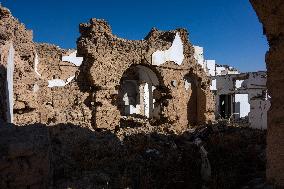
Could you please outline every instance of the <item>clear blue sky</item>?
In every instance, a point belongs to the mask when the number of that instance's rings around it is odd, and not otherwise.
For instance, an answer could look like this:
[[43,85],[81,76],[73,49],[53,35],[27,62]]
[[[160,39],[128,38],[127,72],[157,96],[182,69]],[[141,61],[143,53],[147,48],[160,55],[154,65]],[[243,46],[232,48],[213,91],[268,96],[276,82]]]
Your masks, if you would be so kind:
[[264,61],[265,53],[268,48],[266,38],[262,34],[262,27],[257,18],[248,0],[158,0],[51,0],[0,0],[4,6],[8,7],[16,17],[30,29],[34,30],[34,40],[37,42],[44,42],[56,44],[63,48],[76,48],[76,40],[79,36],[78,27],[79,23],[86,22],[93,17],[106,19],[112,27],[113,33],[123,38],[132,39],[143,39],[153,26],[162,30],[168,30],[183,27],[189,31],[189,38],[192,43],[204,47],[205,59],[214,59],[220,64],[226,64],[231,65],[243,71],[253,71],[266,69]]

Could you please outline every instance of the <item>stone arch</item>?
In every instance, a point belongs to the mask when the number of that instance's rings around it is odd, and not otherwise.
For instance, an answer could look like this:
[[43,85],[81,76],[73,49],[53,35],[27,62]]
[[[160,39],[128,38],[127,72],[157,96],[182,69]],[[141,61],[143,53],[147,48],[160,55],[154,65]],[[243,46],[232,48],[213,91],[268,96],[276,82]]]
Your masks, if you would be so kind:
[[150,118],[160,119],[161,106],[158,102],[158,98],[160,97],[158,89],[161,84],[161,76],[158,75],[158,72],[153,71],[153,69],[148,66],[140,65],[131,65],[123,74],[120,80],[120,83],[118,91],[117,105],[120,112],[122,116],[130,116],[147,118],[152,119]]

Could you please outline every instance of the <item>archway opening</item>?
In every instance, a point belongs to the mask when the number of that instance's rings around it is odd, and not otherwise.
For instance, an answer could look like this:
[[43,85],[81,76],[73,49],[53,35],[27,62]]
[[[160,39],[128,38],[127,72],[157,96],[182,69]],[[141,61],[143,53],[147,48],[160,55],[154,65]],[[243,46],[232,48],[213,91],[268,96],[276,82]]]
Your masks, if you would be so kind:
[[140,65],[134,65],[127,69],[124,73],[120,81],[120,85],[118,95],[118,99],[117,103],[119,111],[120,111],[122,116],[130,116],[135,117],[153,119],[151,118],[159,119],[160,117],[161,106],[158,102],[159,96],[159,92],[157,88],[160,84],[159,80],[156,74],[153,70],[148,67]]

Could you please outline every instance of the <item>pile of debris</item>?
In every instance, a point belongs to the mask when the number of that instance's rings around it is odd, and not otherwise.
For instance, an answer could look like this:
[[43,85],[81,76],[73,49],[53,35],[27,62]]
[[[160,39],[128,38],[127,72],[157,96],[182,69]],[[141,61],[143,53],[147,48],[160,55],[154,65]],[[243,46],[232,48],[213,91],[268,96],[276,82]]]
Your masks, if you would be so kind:
[[[0,153],[0,188],[19,188],[23,187],[44,188],[70,188],[74,189],[81,188],[203,188],[240,188],[244,186],[266,186],[263,180],[265,173],[265,139],[266,135],[265,131],[257,130],[248,128],[228,126],[226,122],[222,122],[179,133],[169,130],[167,126],[159,127],[151,126],[131,127],[119,129],[115,133],[108,130],[94,131],[70,124],[62,124],[48,127],[40,125],[1,128]],[[30,174],[18,174],[23,172]]]
[[[66,131],[61,131],[52,137],[57,141],[64,146],[53,145],[53,150],[57,154],[64,154],[64,157],[58,157],[55,167],[54,173],[57,173],[55,177],[54,183],[57,188],[69,187],[74,188],[97,187],[108,188],[196,188],[240,188],[247,185],[252,188],[261,186],[266,187],[264,180],[265,176],[265,149],[266,145],[265,140],[266,133],[263,131],[240,127],[231,127],[225,122],[209,125],[193,130],[189,130],[181,134],[175,134],[174,131],[167,130],[167,126],[161,127],[150,127],[126,128],[119,130],[114,134],[108,131],[99,132],[94,135],[93,133],[88,137],[77,137],[69,143],[64,139],[76,136],[76,129],[72,131],[67,126]],[[65,149],[72,149],[66,153]]]

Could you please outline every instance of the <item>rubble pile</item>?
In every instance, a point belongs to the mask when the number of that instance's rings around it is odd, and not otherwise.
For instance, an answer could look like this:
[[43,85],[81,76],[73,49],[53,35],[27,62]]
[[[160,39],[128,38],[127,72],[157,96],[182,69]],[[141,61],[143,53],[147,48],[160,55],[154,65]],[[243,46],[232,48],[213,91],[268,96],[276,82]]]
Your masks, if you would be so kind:
[[[180,133],[160,127],[154,128],[149,127],[127,128],[118,130],[114,133],[108,130],[94,131],[71,124],[60,124],[48,127],[41,125],[33,125],[20,127],[12,126],[8,129],[1,129],[0,175],[1,181],[1,188],[47,188],[70,188],[74,189],[85,188],[197,188],[205,187],[212,188],[239,188],[264,177],[265,169],[265,131],[243,128],[229,127],[223,124],[207,125],[201,128]],[[211,168],[209,171],[204,165],[202,157],[205,153]],[[197,147],[196,142],[199,138],[201,142]],[[203,145],[203,153],[199,150]],[[206,178],[203,173],[207,173]],[[24,172],[28,174],[19,174]]]
[[[238,189],[243,187],[252,180],[257,179],[255,178],[261,179],[263,185],[259,188],[265,188],[266,153],[266,132],[259,130],[241,127],[229,127],[223,132],[216,132],[212,134],[208,138],[205,142],[204,147],[208,152],[208,156],[210,163],[212,172],[210,184],[210,188],[234,188]],[[257,186],[256,183],[251,189]]]
[[11,125],[7,125],[6,127],[0,127],[0,188],[3,189],[26,188],[48,188],[49,180],[51,179],[50,175],[51,169],[51,160],[50,141],[48,132],[48,128],[41,125],[32,125],[24,127],[20,127]]
[[125,135],[122,141],[114,134],[108,131],[86,133],[83,130],[83,136],[77,127],[67,127],[65,128],[52,128],[51,133],[53,140],[54,166],[54,182],[55,188],[129,188],[170,188],[174,187],[183,188],[187,187],[194,188],[199,188],[201,184],[200,173],[200,156],[195,145],[185,140],[181,137],[177,135],[165,134],[160,134],[155,132],[139,131],[134,134]]

